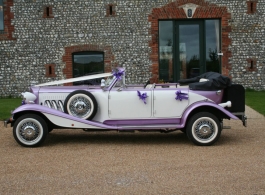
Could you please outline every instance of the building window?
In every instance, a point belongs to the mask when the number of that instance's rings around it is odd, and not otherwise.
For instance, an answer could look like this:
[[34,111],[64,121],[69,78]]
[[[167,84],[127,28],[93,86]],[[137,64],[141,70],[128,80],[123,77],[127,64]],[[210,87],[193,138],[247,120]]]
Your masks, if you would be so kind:
[[206,72],[221,72],[220,57],[218,54],[220,50],[220,19],[203,19],[199,20],[159,20],[159,80],[163,80],[165,82],[176,82],[180,79],[186,79],[195,77]]
[[[157,83],[159,80],[159,55],[157,55],[160,50],[160,46],[166,46],[164,45],[158,45],[161,43],[161,39],[163,35],[159,34],[160,26],[159,22],[163,20],[164,21],[174,20],[178,21],[183,20],[183,22],[198,21],[197,19],[206,20],[214,19],[214,20],[218,19],[220,27],[219,28],[220,32],[219,37],[220,39],[219,48],[217,48],[217,55],[220,57],[219,55],[223,56],[219,63],[220,71],[223,75],[228,76],[231,70],[232,65],[228,59],[232,57],[232,52],[228,49],[231,44],[231,38],[228,36],[231,32],[231,28],[227,21],[231,19],[231,13],[229,13],[226,6],[221,6],[213,4],[208,1],[204,0],[199,1],[199,0],[184,0],[182,1],[172,1],[164,6],[155,8],[152,8],[152,12],[148,16],[148,20],[150,23],[150,29],[148,32],[151,37],[149,44],[151,51],[149,55],[152,63],[151,72],[152,72],[151,83]],[[185,30],[177,29],[176,34],[173,34],[173,47],[175,43],[175,49],[179,49],[178,55],[176,55],[176,50],[172,50],[173,55],[175,55],[180,59],[182,54],[179,52],[185,50],[185,45],[180,42],[178,43],[176,39],[180,39],[180,36],[177,36],[177,32],[179,32],[185,36]],[[195,20],[189,19],[187,21],[187,16],[182,7],[189,3],[196,3],[197,7],[192,17]],[[212,45],[207,43],[202,39],[206,36],[203,36],[199,44],[201,46],[200,53],[205,52],[204,48]],[[203,31],[208,28],[201,28],[203,26],[200,25],[201,32],[200,34],[211,34],[211,32]],[[174,77],[173,83],[178,80],[177,76],[180,78],[181,75],[176,75]],[[207,53],[204,55],[200,55],[200,59],[205,60],[205,57],[207,57]],[[173,64],[177,62],[180,63],[178,59],[173,58]],[[202,68],[205,68],[205,61],[201,61]],[[178,71],[173,69],[174,74],[179,74]],[[193,31],[186,31],[186,34],[193,33]],[[195,73],[199,69],[193,69]],[[217,39],[216,32],[213,33]],[[211,21],[210,23],[214,28],[213,24]],[[214,52],[216,54],[214,47]],[[194,40],[194,37],[191,38]],[[216,39],[212,39],[213,41]],[[176,67],[175,65],[172,67]]]
[[174,34],[173,32],[174,26],[174,22],[172,21],[160,21],[159,24],[159,78],[160,82],[173,82],[173,56],[174,58],[173,51],[173,43],[174,37],[173,39]]
[[257,1],[247,1],[247,14],[254,14],[256,11],[257,5]]
[[4,30],[4,16],[3,11],[4,13],[3,8],[3,0],[0,0],[0,30]]
[[[73,77],[76,78],[74,77],[86,76],[95,74],[104,73],[104,52],[92,51],[84,51],[86,52],[81,52],[73,53],[72,57],[73,59]],[[75,82],[74,85],[87,84],[93,85],[100,84],[100,80],[102,79],[96,79],[92,80],[78,82]]]
[[0,0],[0,41],[7,40],[15,40],[14,36],[13,38],[13,33],[15,29],[11,22],[14,17],[14,13],[12,11],[11,13],[11,8],[13,5],[13,0]]
[[46,64],[45,66],[46,72],[45,76],[48,77],[56,77],[55,70],[55,64]]
[[247,60],[248,66],[247,67],[247,71],[251,72],[256,71],[257,71],[257,67],[256,63],[257,65],[257,60],[253,58],[248,58]]
[[116,16],[116,4],[108,4],[106,7],[106,16]]
[[53,8],[52,6],[44,6],[43,9],[43,18],[54,18],[52,7]]

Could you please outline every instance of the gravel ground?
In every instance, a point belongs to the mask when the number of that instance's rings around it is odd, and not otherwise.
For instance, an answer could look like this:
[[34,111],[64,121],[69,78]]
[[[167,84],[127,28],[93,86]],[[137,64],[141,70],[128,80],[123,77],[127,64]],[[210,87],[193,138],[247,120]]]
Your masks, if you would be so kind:
[[11,128],[4,128],[1,120],[0,129],[0,195],[11,194],[96,194],[158,194],[221,194],[260,195],[265,194],[265,118],[247,106],[246,113],[248,117],[248,128],[243,127],[241,121],[224,121],[224,126],[231,126],[231,129],[224,129],[220,139],[215,145],[208,147],[201,147],[193,145],[182,132],[177,132],[165,134],[159,133],[147,133],[85,132],[81,130],[55,130],[51,132],[41,147],[35,148],[24,148],[17,144],[13,137]]

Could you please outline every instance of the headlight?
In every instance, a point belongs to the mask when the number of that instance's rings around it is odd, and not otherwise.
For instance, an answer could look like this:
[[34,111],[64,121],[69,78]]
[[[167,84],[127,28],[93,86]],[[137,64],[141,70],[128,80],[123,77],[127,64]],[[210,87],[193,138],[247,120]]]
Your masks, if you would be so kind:
[[23,94],[22,92],[23,99],[22,104],[35,103],[34,101],[36,100],[36,96],[33,94],[29,92],[24,92]]

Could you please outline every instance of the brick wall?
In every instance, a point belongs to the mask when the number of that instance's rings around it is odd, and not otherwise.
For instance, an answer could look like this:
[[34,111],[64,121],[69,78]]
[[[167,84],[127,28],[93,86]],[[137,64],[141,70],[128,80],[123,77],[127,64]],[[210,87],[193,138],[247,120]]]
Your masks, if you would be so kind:
[[149,45],[152,49],[152,52],[150,56],[152,63],[152,75],[151,82],[158,82],[159,69],[158,48],[158,19],[186,19],[187,17],[182,7],[181,6],[188,3],[192,3],[200,6],[196,10],[192,18],[196,19],[201,18],[199,19],[208,18],[221,18],[221,25],[222,47],[222,51],[223,55],[222,60],[222,74],[229,76],[229,72],[231,69],[231,64],[229,64],[229,58],[231,57],[231,53],[229,50],[229,46],[231,43],[231,39],[229,38],[229,34],[231,31],[231,26],[229,26],[228,21],[231,17],[231,13],[228,13],[227,8],[223,6],[219,6],[206,2],[198,0],[178,0],[180,1],[173,2],[159,8],[153,8],[151,13],[148,18],[151,23],[151,29],[150,33],[152,37],[151,42],[150,40]]
[[257,10],[257,5],[258,1],[257,0],[253,0],[251,1],[247,1],[247,14],[255,14]]
[[0,41],[3,40],[15,40],[15,38],[13,38],[12,34],[14,31],[14,27],[11,22],[11,21],[14,17],[14,13],[12,11],[11,13],[11,8],[13,5],[13,0],[7,0],[3,1],[4,5],[3,4],[4,21],[4,31],[0,32]]
[[[118,65],[112,64],[113,59],[114,61],[114,56],[111,51],[111,47],[107,46],[91,45],[78,45],[76,46],[70,46],[65,48],[65,53],[63,57],[62,58],[63,62],[65,62],[65,67],[63,70],[63,72],[66,77],[66,79],[74,77],[73,76],[73,69],[72,54],[76,52],[89,51],[104,51],[104,72],[111,72],[113,68],[117,66]],[[72,85],[72,83],[68,83],[64,85]]]

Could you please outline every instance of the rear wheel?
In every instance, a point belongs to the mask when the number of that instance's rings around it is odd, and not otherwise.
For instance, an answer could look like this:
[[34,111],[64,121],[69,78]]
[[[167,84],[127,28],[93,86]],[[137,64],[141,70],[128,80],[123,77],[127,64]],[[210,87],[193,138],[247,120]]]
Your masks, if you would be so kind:
[[208,146],[213,144],[219,139],[221,132],[221,124],[217,117],[214,115],[210,113],[206,112],[201,112],[192,116],[188,122],[186,130],[188,138],[195,144],[197,145],[204,146]]
[[43,119],[39,116],[34,114],[25,114],[27,115],[23,115],[16,120],[14,124],[13,131],[13,135],[15,139],[20,145],[28,147],[32,147],[39,146],[45,139],[48,133],[48,129],[47,125]]

